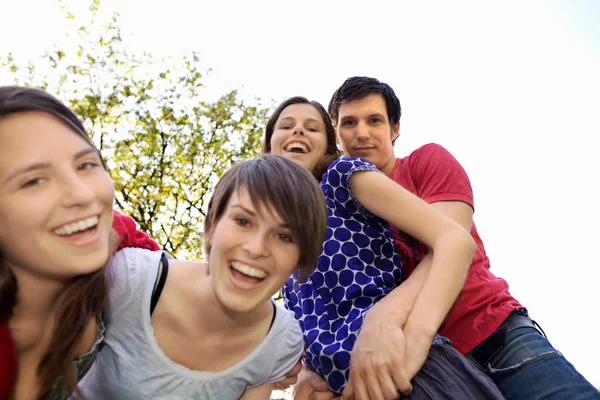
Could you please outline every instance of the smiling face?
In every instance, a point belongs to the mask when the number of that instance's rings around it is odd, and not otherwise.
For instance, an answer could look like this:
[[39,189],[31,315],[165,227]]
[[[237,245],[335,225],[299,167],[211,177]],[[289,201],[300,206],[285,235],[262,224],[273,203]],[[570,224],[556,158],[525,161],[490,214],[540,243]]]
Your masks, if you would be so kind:
[[251,311],[272,297],[289,277],[298,267],[300,252],[296,239],[281,217],[269,207],[255,205],[245,188],[240,188],[232,193],[223,213],[208,236],[210,252],[208,260],[213,289],[217,299],[226,309],[236,312],[246,312]]
[[62,281],[97,270],[106,264],[109,256],[109,238],[112,223],[113,187],[109,174],[104,169],[97,150],[86,140],[54,117],[40,112],[23,112],[9,115],[0,119],[0,230],[0,252],[17,277],[25,273],[43,279]]
[[293,104],[286,107],[281,113],[275,124],[273,133],[270,139],[270,143],[271,153],[277,155],[290,159],[300,164],[310,171],[314,172],[319,161],[325,156],[327,149],[327,141],[325,124],[320,114],[315,107],[310,104]]

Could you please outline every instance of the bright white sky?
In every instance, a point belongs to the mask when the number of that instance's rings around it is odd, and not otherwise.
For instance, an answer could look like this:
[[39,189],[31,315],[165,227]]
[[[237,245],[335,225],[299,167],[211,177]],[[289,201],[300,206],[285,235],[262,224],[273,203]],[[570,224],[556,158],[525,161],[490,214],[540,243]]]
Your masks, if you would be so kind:
[[[174,0],[155,2],[139,0],[104,0],[104,6],[121,12],[123,29],[133,50],[145,49],[159,55],[176,54],[183,49],[200,51],[203,64],[213,69],[206,82],[215,93],[240,87],[243,96],[279,100],[300,94],[327,104],[332,93],[349,75],[369,75],[389,83],[396,91],[402,103],[401,136],[395,148],[400,157],[426,143],[437,142],[448,148],[464,166],[471,178],[476,200],[475,220],[492,262],[492,272],[508,280],[513,295],[529,308],[531,316],[542,325],[552,342],[596,387],[600,387],[600,350],[597,327],[600,323],[600,257],[600,213],[598,205],[600,111],[600,2],[593,0],[537,1],[354,1],[310,0],[198,1]],[[50,0],[0,0],[0,54],[36,55],[64,38],[64,20]],[[0,75],[0,84],[11,82],[8,77]]]

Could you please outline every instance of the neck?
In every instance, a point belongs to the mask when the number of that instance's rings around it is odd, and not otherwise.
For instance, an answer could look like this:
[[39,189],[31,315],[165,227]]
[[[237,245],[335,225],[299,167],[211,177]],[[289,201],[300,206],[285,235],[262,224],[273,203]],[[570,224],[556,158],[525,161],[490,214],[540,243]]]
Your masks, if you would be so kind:
[[205,329],[208,333],[214,333],[231,332],[239,333],[240,330],[250,330],[254,329],[266,318],[271,314],[272,307],[269,300],[249,312],[236,312],[226,309],[218,300],[215,294],[210,281],[210,277],[204,275],[202,284],[199,286],[200,290],[196,292],[193,301],[197,304],[204,304],[205,306],[198,308],[198,315],[201,321],[210,321],[210,324],[206,324]]
[[396,161],[394,154],[391,154],[390,156],[378,169],[386,175],[386,176],[391,177],[393,173],[395,167]]
[[15,308],[13,310],[13,318],[19,319],[22,318],[34,318],[38,320],[45,319],[52,315],[56,301],[59,295],[65,287],[65,283],[61,282],[37,275],[16,268],[13,269],[18,285]]

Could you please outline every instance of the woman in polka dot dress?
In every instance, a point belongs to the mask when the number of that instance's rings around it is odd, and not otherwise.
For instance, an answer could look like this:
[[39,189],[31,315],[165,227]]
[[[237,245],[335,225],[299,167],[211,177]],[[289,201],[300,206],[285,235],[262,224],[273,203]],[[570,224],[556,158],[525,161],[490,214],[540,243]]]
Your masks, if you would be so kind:
[[[394,248],[389,222],[427,244],[433,249],[432,263],[442,263],[456,281],[454,297],[459,292],[475,247],[470,235],[460,226],[393,182],[364,159],[340,157],[336,145],[335,131],[327,113],[321,105],[301,97],[294,97],[282,102],[267,123],[263,152],[277,154],[296,161],[312,172],[320,182],[328,205],[328,229],[317,267],[308,280],[300,280],[297,274],[289,279],[283,289],[285,303],[300,322],[306,346],[306,365],[325,378],[332,392],[338,394],[343,392],[350,376],[350,357],[368,310],[402,283],[402,271],[399,257]],[[501,394],[490,379],[474,367],[443,338],[433,332],[431,336],[421,335],[419,340],[433,342],[426,360],[420,362],[413,373],[405,372],[403,366],[391,371],[378,371],[378,379],[369,386],[368,393],[358,393],[361,398],[395,399],[411,388],[402,387],[403,373],[413,376],[411,399],[502,399]],[[403,345],[409,346],[412,313],[403,328],[407,340],[394,351],[404,351]],[[373,351],[369,347],[360,351]]]

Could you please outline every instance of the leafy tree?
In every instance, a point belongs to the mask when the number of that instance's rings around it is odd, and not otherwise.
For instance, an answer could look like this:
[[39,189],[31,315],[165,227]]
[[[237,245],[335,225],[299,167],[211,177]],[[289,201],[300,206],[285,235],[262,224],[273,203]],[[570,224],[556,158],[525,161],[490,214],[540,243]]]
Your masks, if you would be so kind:
[[11,55],[0,58],[1,68],[8,72],[10,83],[43,88],[63,99],[81,118],[106,159],[115,183],[118,208],[135,219],[142,229],[158,241],[172,254],[198,258],[202,253],[202,225],[211,190],[221,174],[235,162],[258,154],[267,110],[256,105],[246,105],[234,90],[213,101],[208,101],[197,54],[193,52],[177,57],[155,59],[150,53],[135,54],[129,51],[121,34],[118,13],[107,14],[102,10],[99,0],[92,0],[87,18],[75,16],[60,4],[67,18],[67,28],[72,45],[47,52],[35,61],[22,62]]

